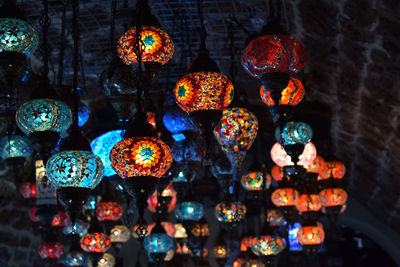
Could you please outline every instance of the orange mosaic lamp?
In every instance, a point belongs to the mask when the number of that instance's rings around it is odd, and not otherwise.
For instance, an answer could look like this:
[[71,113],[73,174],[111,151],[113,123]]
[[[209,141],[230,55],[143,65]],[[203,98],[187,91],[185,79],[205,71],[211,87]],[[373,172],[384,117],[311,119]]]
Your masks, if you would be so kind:
[[175,98],[177,103],[181,109],[188,113],[191,113],[196,111],[213,110],[223,110],[229,105],[233,98],[234,89],[232,83],[225,75],[215,72],[207,72],[198,72],[190,73],[182,77],[177,83],[174,89]]
[[277,188],[271,195],[271,200],[275,206],[280,207],[294,206],[296,202],[296,201],[299,197],[299,192],[296,190],[292,188]]
[[[163,65],[167,63],[172,57],[174,52],[174,45],[172,40],[167,33],[157,27],[151,26],[142,26],[140,30],[140,38],[142,45],[142,62],[146,62],[159,63]],[[135,48],[137,41],[136,27],[133,27],[123,34],[118,41],[117,46],[118,55],[125,64],[129,65],[137,62],[137,57],[136,53]]]
[[295,205],[298,211],[302,213],[306,212],[315,211],[315,212],[320,210],[322,206],[321,199],[319,195],[317,194],[302,194],[295,200]]
[[344,164],[340,162],[336,161],[332,161],[334,162],[328,162],[327,164],[331,174],[332,178],[337,179],[342,179],[344,176],[346,172],[346,168]]
[[153,137],[133,137],[122,140],[113,146],[110,155],[111,165],[118,175],[123,179],[141,176],[149,176],[159,178],[165,174],[172,164],[172,157],[171,150],[165,143],[158,139]]
[[290,177],[285,174],[284,169],[284,168],[277,165],[274,165],[271,170],[271,175],[274,180],[278,182],[285,180],[289,181],[290,179]]
[[329,207],[342,206],[346,204],[348,196],[347,192],[344,189],[340,188],[327,188],[329,189],[324,189],[319,193],[321,200],[322,206],[325,207]]
[[245,252],[254,244],[254,236],[244,236],[241,240],[240,251]]
[[108,221],[115,222],[119,220],[122,216],[123,212],[123,209],[121,205],[116,202],[110,201],[103,201],[105,202],[101,202],[96,205],[96,214],[98,221],[102,222],[103,221]]
[[323,243],[325,238],[325,233],[322,224],[318,223],[316,225],[302,226],[299,231],[297,235],[298,241],[300,245],[307,246],[319,245]]
[[94,232],[96,233],[89,233],[85,235],[80,239],[80,243],[81,247],[85,252],[92,253],[104,253],[109,249],[111,245],[111,241],[109,237],[106,234],[98,232]]

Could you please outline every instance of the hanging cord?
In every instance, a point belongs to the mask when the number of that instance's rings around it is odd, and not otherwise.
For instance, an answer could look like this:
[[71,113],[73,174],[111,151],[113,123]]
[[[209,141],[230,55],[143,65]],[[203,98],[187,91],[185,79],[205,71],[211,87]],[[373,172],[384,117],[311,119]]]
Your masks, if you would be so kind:
[[65,1],[63,1],[62,19],[61,26],[60,46],[59,51],[58,73],[57,78],[57,83],[60,87],[61,86],[63,78],[64,70],[64,64],[65,46],[66,40],[65,42],[66,20],[66,10],[67,6]]
[[[234,49],[235,51],[234,43],[233,24],[233,19],[231,16],[229,26],[229,34],[228,32],[230,43],[230,70],[229,70],[231,81],[234,85],[235,83],[235,79],[237,72],[235,65],[235,60]],[[238,97],[240,97],[240,93],[238,91]]]
[[51,23],[51,20],[48,14],[48,1],[46,0],[42,0],[43,5],[44,9],[41,17],[39,21],[40,24],[42,28],[42,44],[41,49],[42,57],[44,64],[43,69],[43,73],[46,77],[47,76],[49,72],[48,53],[48,38],[47,40],[48,30]]
[[207,34],[205,26],[204,21],[203,13],[202,0],[199,0],[197,1],[198,15],[200,19],[201,27],[201,35],[200,46],[200,50],[202,50],[206,49],[206,40]]
[[115,24],[116,10],[117,2],[116,0],[112,0],[111,5],[111,15],[110,32],[110,44],[112,48],[114,47],[114,43],[115,29]]
[[78,126],[78,108],[79,102],[78,83],[79,61],[79,40],[80,38],[78,26],[79,1],[80,0],[72,0],[73,15],[72,16],[72,36],[74,44],[73,45],[73,72],[74,70],[73,77],[73,93],[74,105],[73,123],[77,128]]

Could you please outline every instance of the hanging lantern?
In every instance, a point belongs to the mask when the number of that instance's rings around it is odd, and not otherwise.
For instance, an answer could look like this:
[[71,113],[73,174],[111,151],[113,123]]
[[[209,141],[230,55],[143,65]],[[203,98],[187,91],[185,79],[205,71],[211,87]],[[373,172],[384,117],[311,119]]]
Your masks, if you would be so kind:
[[254,237],[255,236],[244,236],[241,240],[241,242],[240,251],[245,252],[253,245]]
[[136,239],[142,239],[146,236],[148,236],[148,232],[147,228],[144,225],[140,224],[136,224],[132,229],[132,236]]
[[178,220],[183,221],[199,221],[204,215],[204,209],[203,204],[200,203],[195,201],[188,201],[186,202],[182,202],[177,205],[175,212],[175,214]]
[[299,197],[299,193],[297,190],[290,188],[277,188],[271,195],[271,200],[275,206],[279,207],[286,206],[294,206],[296,202],[296,201]]
[[304,246],[307,245],[318,245],[323,243],[325,237],[325,233],[321,223],[317,223],[317,225],[303,226],[300,229],[297,236],[298,240],[299,243]]
[[271,175],[274,180],[278,182],[285,180],[289,181],[290,179],[290,177],[285,174],[284,168],[277,165],[274,165],[272,169],[271,170]]
[[32,198],[32,199],[36,198],[37,192],[36,187],[36,183],[34,182],[28,182],[24,183],[20,186],[19,191],[24,198]]
[[260,256],[265,256],[276,255],[283,251],[286,247],[286,240],[278,236],[264,235],[256,237],[255,237],[252,242],[253,243],[251,247],[252,250],[255,255]]
[[38,42],[38,37],[37,33],[33,27],[29,24],[23,20],[15,18],[0,18],[0,53],[5,52],[13,52],[24,53],[27,57],[36,49]]
[[282,226],[287,224],[287,222],[282,211],[278,209],[268,209],[267,212],[266,219],[270,226],[273,227]]
[[[140,30],[140,38],[143,45],[142,60],[144,62],[152,62],[159,63],[164,65],[172,58],[174,51],[174,45],[172,39],[164,31],[159,28],[150,26],[142,26]],[[130,65],[137,62],[137,57],[135,51],[135,47],[137,42],[136,37],[136,26],[127,31],[124,35],[122,35],[118,41],[117,48],[118,53],[120,58],[126,65]]]
[[327,207],[342,206],[346,204],[348,195],[347,194],[347,193],[344,189],[340,188],[327,188],[329,189],[324,189],[320,192],[321,202],[323,207]]
[[[294,164],[292,160],[291,156],[288,155],[283,147],[277,142],[278,143],[275,143],[271,150],[271,157],[275,164],[276,164],[281,167],[288,166],[293,166]],[[315,158],[316,156],[316,149],[314,145],[310,142],[306,144],[303,151],[299,157],[299,162],[298,160],[297,165],[303,166],[307,166],[311,164]]]
[[0,138],[0,157],[4,159],[17,158],[25,158],[29,157],[32,153],[33,152],[33,148],[29,138],[23,135],[19,135],[13,134],[10,136],[4,136]]
[[70,218],[68,216],[64,211],[59,210],[55,216],[54,216],[52,221],[51,224],[52,227],[64,227],[70,224],[71,224]]
[[[168,131],[169,131],[173,134],[175,134],[188,131],[198,131],[198,130],[190,118],[185,112],[180,109],[176,108],[168,110],[167,111],[163,117],[163,122]],[[174,141],[178,141],[180,140],[176,140]]]
[[[168,213],[172,212],[175,208],[177,201],[177,194],[172,185],[173,184],[169,184],[162,192],[160,196],[162,198],[168,198],[169,200],[168,204],[167,205],[167,211]],[[148,205],[147,207],[150,212],[155,213],[156,213],[156,210],[159,205],[158,193],[156,190],[148,199],[147,201]]]
[[315,211],[315,212],[320,210],[322,206],[321,199],[319,195],[317,194],[302,194],[295,200],[295,205],[298,211],[302,213],[306,212]]
[[307,171],[308,172],[315,173],[319,173],[324,170],[327,166],[324,159],[320,156],[316,156],[312,163],[306,166],[305,167]]
[[335,161],[333,162],[328,162],[327,165],[330,172],[332,178],[337,179],[342,179],[344,176],[346,172],[346,169],[344,164],[340,162]]
[[143,245],[146,250],[150,255],[153,254],[157,254],[154,256],[161,256],[161,260],[164,260],[165,256],[168,252],[168,251],[172,250],[174,246],[173,239],[166,234],[162,233],[154,233],[144,238]]
[[116,261],[113,255],[108,253],[104,253],[100,260],[97,263],[97,267],[114,267],[116,263]]
[[104,253],[109,249],[111,245],[111,241],[109,237],[105,234],[100,232],[96,232],[94,233],[89,233],[85,235],[80,239],[80,243],[81,247],[85,252],[90,253]]
[[62,261],[65,265],[70,267],[79,266],[83,266],[86,260],[86,258],[83,251],[70,251],[63,257],[63,261]]
[[[251,172],[246,175],[242,176],[241,183],[242,187],[248,191],[258,191],[262,190],[267,189],[270,187],[271,183],[271,176],[268,174],[266,174],[266,179],[265,179],[264,178],[264,174],[261,172]],[[265,185],[264,184],[264,180],[265,180]]]
[[263,262],[261,260],[253,258],[253,259],[238,258],[233,264],[233,267],[263,267],[265,266]]
[[39,255],[42,259],[57,259],[61,257],[64,252],[64,246],[59,242],[44,242],[40,244],[37,250]]
[[186,230],[181,223],[177,223],[175,224],[174,225],[175,229],[175,233],[174,238],[176,239],[180,239],[187,238],[188,236]]
[[67,226],[66,225],[63,229],[63,232],[65,235],[76,234],[81,237],[82,237],[88,233],[88,230],[90,226],[90,224],[83,221],[79,219],[77,219],[74,225],[71,221]]
[[110,241],[113,243],[124,243],[128,241],[130,237],[130,231],[126,226],[122,225],[117,225],[113,227],[110,232]]
[[185,140],[177,142],[172,146],[172,155],[175,162],[201,162],[204,157],[205,157],[206,153],[206,148],[204,143],[200,140]]
[[305,145],[310,142],[311,138],[312,140],[313,132],[311,127],[309,124],[302,122],[296,122],[290,121],[292,122],[288,122],[281,128],[282,127],[277,127],[275,133],[275,137],[278,142],[283,146],[300,144]]
[[241,221],[245,217],[247,210],[246,206],[240,202],[236,201],[238,202],[222,202],[218,204],[215,208],[215,215],[218,221],[224,223],[237,223]]
[[223,115],[218,125],[214,130],[214,133],[223,150],[228,156],[228,157],[235,166],[240,166],[241,161],[244,159],[246,153],[253,143],[257,135],[258,127],[258,121],[254,114],[243,108],[232,108],[224,110]]
[[99,203],[96,206],[96,214],[98,221],[102,222],[105,221],[110,221],[115,222],[119,220],[122,216],[123,212],[123,209],[121,205],[116,202],[110,201],[107,201]]

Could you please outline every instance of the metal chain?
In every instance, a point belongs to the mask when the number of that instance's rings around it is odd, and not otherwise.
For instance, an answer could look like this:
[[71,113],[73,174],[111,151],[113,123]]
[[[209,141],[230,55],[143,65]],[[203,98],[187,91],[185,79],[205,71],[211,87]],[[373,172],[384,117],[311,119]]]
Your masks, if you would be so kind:
[[66,19],[66,10],[67,6],[66,1],[63,1],[62,19],[61,26],[61,30],[59,54],[58,72],[57,81],[58,85],[61,86],[63,78],[64,70],[64,63],[65,47],[66,47],[65,43]]
[[51,20],[48,14],[48,1],[46,0],[42,0],[43,5],[44,9],[41,17],[39,20],[39,22],[42,28],[42,42],[41,51],[42,57],[44,64],[44,75],[48,75],[49,71],[48,62],[48,41],[47,37],[48,33],[48,29],[51,23]]
[[79,4],[79,0],[71,0],[73,12],[72,17],[72,29],[73,47],[73,65],[72,63],[74,73],[73,74],[73,81],[74,109],[74,118],[73,122],[75,126],[78,126],[78,109],[79,101],[78,84],[79,62],[79,41],[80,39],[78,23]]

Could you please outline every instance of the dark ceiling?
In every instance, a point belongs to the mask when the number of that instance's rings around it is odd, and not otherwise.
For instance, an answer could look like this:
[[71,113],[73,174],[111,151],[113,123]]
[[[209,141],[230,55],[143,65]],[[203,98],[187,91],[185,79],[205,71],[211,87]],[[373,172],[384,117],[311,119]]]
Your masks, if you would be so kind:
[[[331,147],[325,150],[328,155],[346,163],[348,174],[345,178],[349,195],[363,203],[376,217],[400,233],[400,128],[400,89],[399,77],[400,69],[400,2],[396,0],[344,0],[340,1],[318,0],[287,0],[279,2],[283,9],[281,21],[290,33],[302,41],[308,52],[308,63],[302,75],[306,89],[306,101],[315,103],[313,111],[317,117],[331,120],[319,127],[330,127]],[[250,102],[264,109],[258,93],[260,83],[246,74],[240,67],[239,58],[248,33],[256,33],[264,23],[270,1],[252,0],[203,0],[206,27],[208,32],[207,45],[222,71],[228,74],[231,63],[228,38],[230,17],[234,16],[241,25],[234,25],[235,48],[235,62],[238,72],[234,78],[235,86],[246,93]],[[104,110],[105,97],[98,82],[99,75],[105,70],[111,51],[109,36],[111,0],[82,0],[80,11],[81,51],[83,59],[86,86],[83,100],[90,105],[91,115]],[[185,73],[186,67],[196,52],[199,42],[199,18],[197,14],[197,1],[164,0],[150,2],[153,12],[159,19],[163,28],[174,40],[176,51],[172,61],[164,66],[161,74],[154,86],[154,90],[162,90],[168,94],[179,77]],[[63,1],[49,0],[52,24],[50,29],[51,61],[51,76],[57,72]],[[23,0],[24,11],[29,21],[38,29],[42,6],[41,0]],[[67,14],[67,45],[64,62],[64,77],[67,84],[71,78],[71,39],[69,34],[71,11],[68,7]],[[116,38],[122,34],[128,12],[123,7],[123,1],[119,0],[116,27]],[[38,55],[31,59],[34,69],[41,65]],[[134,1],[129,1],[129,11],[134,5]],[[266,117],[260,120],[270,120]]]

